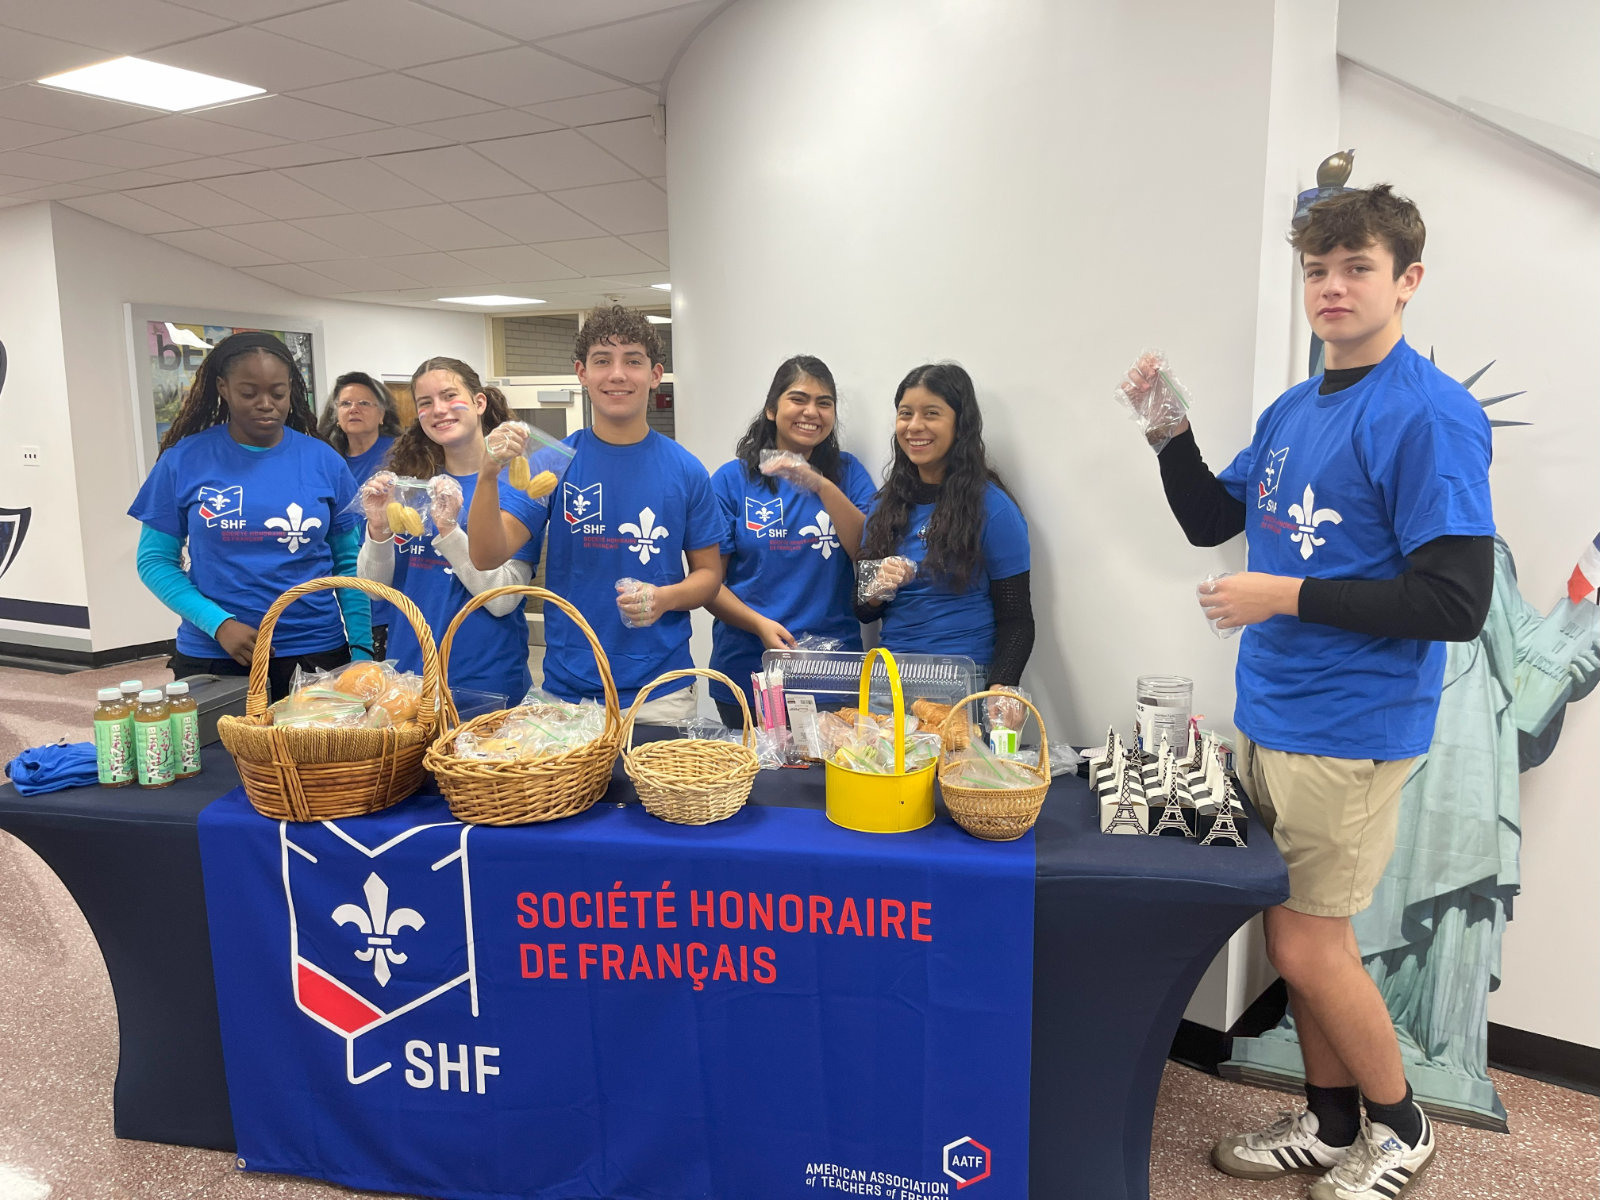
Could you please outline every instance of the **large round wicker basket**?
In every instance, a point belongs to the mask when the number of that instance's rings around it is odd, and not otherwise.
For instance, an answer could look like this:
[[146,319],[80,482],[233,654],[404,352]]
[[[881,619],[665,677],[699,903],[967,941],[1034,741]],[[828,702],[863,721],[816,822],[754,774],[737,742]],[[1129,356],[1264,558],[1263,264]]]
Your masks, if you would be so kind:
[[[439,729],[440,668],[430,629],[417,606],[397,590],[369,580],[345,577],[315,579],[284,592],[269,608],[256,636],[244,717],[222,716],[218,721],[219,738],[234,759],[247,797],[260,813],[275,820],[316,821],[363,815],[389,807],[415,792],[422,784],[424,755]],[[312,593],[348,587],[389,602],[409,621],[416,633],[423,660],[423,685],[416,720],[384,729],[358,729],[274,726],[268,715],[268,679],[273,633],[283,611],[294,601]]]
[[[759,769],[750,712],[741,688],[722,673],[702,667],[667,672],[642,688],[624,718],[623,765],[648,813],[676,824],[703,825],[729,818],[745,804]],[[669,739],[633,746],[634,718],[650,692],[663,683],[700,676],[723,683],[734,693],[743,715],[742,743],[700,739]]]
[[1032,703],[1018,694],[991,690],[969,696],[954,706],[946,720],[946,729],[965,714],[969,703],[991,697],[1002,697],[1020,702],[1031,712],[1040,729],[1039,766],[1027,766],[1027,770],[1039,779],[1037,784],[1019,788],[987,789],[953,784],[946,779],[949,752],[941,753],[938,770],[938,782],[946,807],[957,824],[975,837],[993,841],[1010,841],[1021,837],[1035,824],[1050,784],[1048,738],[1041,715]]

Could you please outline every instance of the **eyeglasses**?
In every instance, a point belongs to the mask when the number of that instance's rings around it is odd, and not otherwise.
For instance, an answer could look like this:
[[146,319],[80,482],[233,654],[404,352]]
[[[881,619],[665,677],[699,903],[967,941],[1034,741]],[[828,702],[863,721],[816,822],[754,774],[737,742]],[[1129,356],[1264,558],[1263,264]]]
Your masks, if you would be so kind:
[[338,411],[365,410],[369,411],[378,409],[379,405],[371,400],[362,399],[358,400],[341,400],[337,402],[336,407]]

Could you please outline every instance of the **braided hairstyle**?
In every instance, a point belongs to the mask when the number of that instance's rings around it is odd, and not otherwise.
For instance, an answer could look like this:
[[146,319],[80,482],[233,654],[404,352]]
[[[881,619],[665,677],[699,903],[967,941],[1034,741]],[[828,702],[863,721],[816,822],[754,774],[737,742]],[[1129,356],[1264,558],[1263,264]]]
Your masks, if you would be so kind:
[[232,334],[217,342],[202,361],[179,411],[160,442],[158,456],[186,437],[229,421],[229,410],[217,387],[218,380],[228,377],[232,363],[250,353],[265,353],[279,358],[287,367],[290,384],[290,405],[285,424],[290,430],[315,436],[316,418],[310,404],[307,386],[288,347],[277,336],[261,331],[245,331]]
[[835,399],[835,422],[827,438],[814,447],[809,458],[810,465],[834,484],[841,483],[842,466],[838,436],[837,389],[832,373],[823,361],[811,355],[798,355],[785,360],[775,373],[762,409],[751,423],[737,445],[735,455],[742,463],[748,481],[763,484],[769,492],[777,493],[776,480],[760,473],[760,452],[777,446],[775,414],[781,398],[801,377],[808,377],[824,385]]
[[[410,425],[391,447],[389,469],[398,475],[422,479],[429,479],[445,471],[444,448],[427,436],[419,420]],[[481,435],[485,436],[500,424],[513,418],[505,396],[498,388],[484,385],[476,372],[462,360],[448,357],[434,357],[424,361],[414,372],[411,381],[414,389],[418,379],[431,371],[442,370],[454,373],[471,395],[485,395],[486,407],[478,417]]]
[[348,436],[339,424],[337,406],[338,396],[345,387],[353,384],[365,387],[379,405],[383,414],[378,432],[378,437],[398,437],[403,430],[396,412],[392,396],[384,385],[365,372],[354,371],[343,374],[337,378],[321,413],[317,431],[318,436],[331,445],[342,455],[348,457],[349,453]]

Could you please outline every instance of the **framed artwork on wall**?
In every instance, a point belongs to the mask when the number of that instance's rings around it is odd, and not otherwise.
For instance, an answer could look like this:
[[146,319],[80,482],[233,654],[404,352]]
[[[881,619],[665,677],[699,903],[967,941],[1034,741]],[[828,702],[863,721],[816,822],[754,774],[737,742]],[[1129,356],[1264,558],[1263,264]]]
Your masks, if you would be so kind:
[[271,333],[286,343],[305,380],[313,409],[317,408],[323,385],[324,355],[322,322],[311,319],[190,309],[166,305],[125,303],[135,434],[134,443],[139,479],[145,477],[155,460],[161,439],[181,405],[199,367],[212,346],[225,337],[239,331],[261,331]]

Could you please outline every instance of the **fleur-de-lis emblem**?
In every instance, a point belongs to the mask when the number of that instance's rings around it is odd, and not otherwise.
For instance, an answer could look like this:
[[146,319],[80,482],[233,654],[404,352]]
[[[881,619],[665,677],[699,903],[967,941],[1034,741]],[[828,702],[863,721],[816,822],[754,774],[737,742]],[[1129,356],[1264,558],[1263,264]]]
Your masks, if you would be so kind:
[[579,492],[571,503],[572,507],[580,516],[584,514],[590,506],[590,502],[584,494]]
[[1291,534],[1291,540],[1300,544],[1302,559],[1308,559],[1312,556],[1314,548],[1324,545],[1326,539],[1315,535],[1316,527],[1323,523],[1342,524],[1342,516],[1335,509],[1316,509],[1312,487],[1308,484],[1304,490],[1302,502],[1290,505],[1288,511],[1290,516],[1297,524],[1297,531]]
[[320,528],[323,522],[318,517],[305,518],[302,507],[297,503],[290,503],[286,510],[288,519],[277,517],[267,519],[264,523],[267,528],[284,531],[285,535],[276,539],[279,544],[287,545],[291,554],[296,553],[302,544],[308,543],[311,539],[309,531]]
[[802,527],[799,531],[802,536],[809,536],[815,539],[811,548],[820,552],[825,560],[830,558],[833,550],[839,548],[840,544],[830,518],[825,510],[819,510],[813,524]]
[[366,947],[353,952],[359,961],[373,963],[374,975],[379,985],[386,987],[391,978],[390,964],[404,964],[408,955],[393,948],[393,940],[403,929],[420,930],[426,921],[415,909],[402,907],[389,911],[389,890],[387,885],[375,872],[370,874],[363,887],[368,909],[349,903],[338,906],[331,916],[339,925],[353,924],[366,938]]
[[656,539],[668,536],[668,531],[665,527],[655,525],[655,514],[651,508],[647,507],[641,510],[638,523],[628,522],[618,525],[618,531],[635,539],[628,549],[637,552],[641,564],[647,564],[652,556],[661,553],[661,548],[655,544]]

